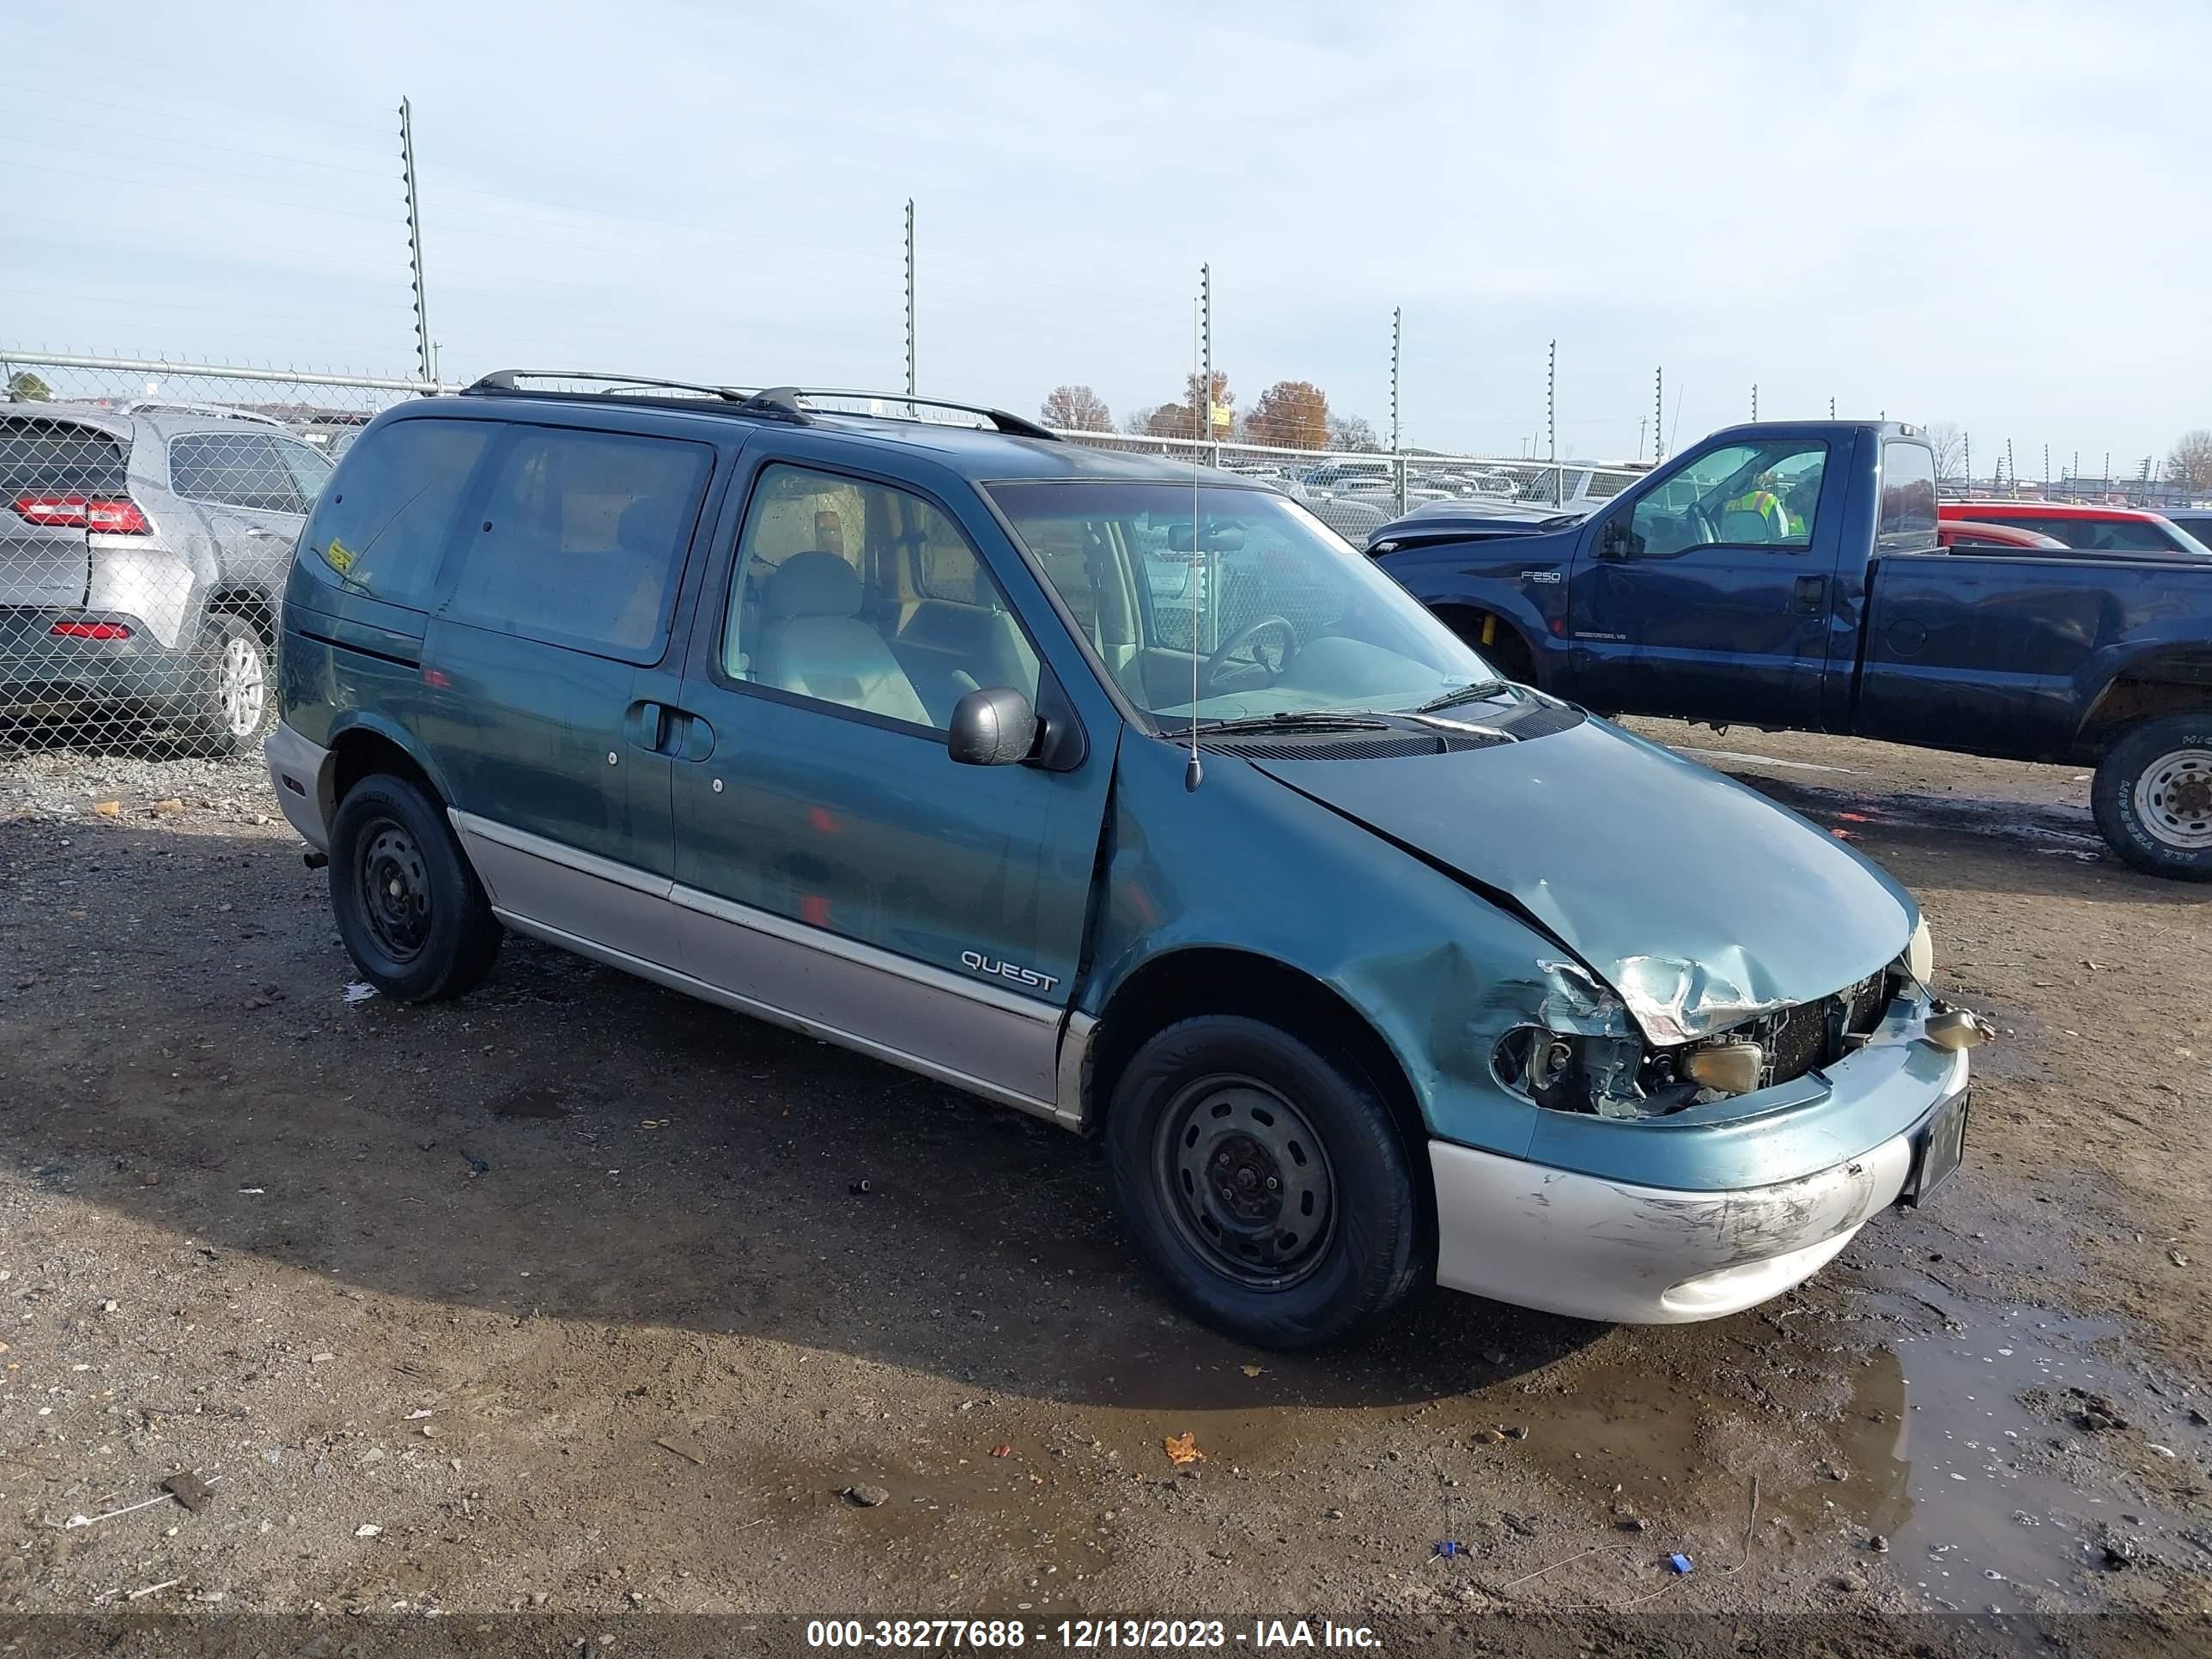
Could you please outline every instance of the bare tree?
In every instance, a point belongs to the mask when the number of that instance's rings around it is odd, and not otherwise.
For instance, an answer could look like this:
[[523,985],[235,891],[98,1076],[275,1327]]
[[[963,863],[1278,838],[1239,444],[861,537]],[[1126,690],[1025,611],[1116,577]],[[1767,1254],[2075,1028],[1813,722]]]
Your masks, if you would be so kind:
[[2166,461],[2165,471],[2168,478],[2184,483],[2191,493],[2212,490],[2212,429],[2197,428],[2185,433],[2177,441]]
[[1146,405],[1136,409],[1125,417],[1122,429],[1132,435],[1148,435],[1152,434],[1154,422],[1160,410],[1155,406]]
[[1961,430],[1954,422],[1934,422],[1925,429],[1928,441],[1934,453],[1936,475],[1939,480],[1947,480],[1963,471],[1965,460],[1965,440]]
[[[1229,389],[1226,374],[1217,369],[1212,378],[1212,396],[1209,401],[1201,392],[1201,376],[1196,373],[1188,376],[1184,395],[1180,402],[1164,404],[1147,411],[1141,427],[1131,427],[1149,435],[1190,438],[1224,438],[1233,428],[1235,396]],[[1214,415],[1210,420],[1205,406],[1210,401]]]
[[1364,416],[1332,414],[1328,418],[1328,447],[1337,452],[1380,453],[1382,446],[1372,425]]
[[1041,411],[1043,424],[1056,430],[1112,431],[1112,418],[1107,403],[1087,385],[1064,384],[1054,388],[1043,402]]

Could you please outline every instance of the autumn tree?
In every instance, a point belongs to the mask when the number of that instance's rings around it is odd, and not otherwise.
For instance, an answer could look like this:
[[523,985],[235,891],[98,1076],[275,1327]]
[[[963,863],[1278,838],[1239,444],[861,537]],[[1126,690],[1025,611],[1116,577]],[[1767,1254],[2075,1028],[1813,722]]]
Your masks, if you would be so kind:
[[8,377],[6,386],[8,401],[18,403],[43,402],[52,398],[51,387],[40,375],[28,371],[17,371]]
[[1064,384],[1055,387],[1042,403],[1041,413],[1043,424],[1053,429],[1105,432],[1113,430],[1112,418],[1107,404],[1087,385]]
[[1185,391],[1180,401],[1163,404],[1150,411],[1141,429],[1148,435],[1189,438],[1209,436],[1218,440],[1227,436],[1234,420],[1234,394],[1230,391],[1226,374],[1217,370],[1212,376],[1211,402],[1219,412],[1208,433],[1200,390],[1201,376],[1194,373],[1187,377]]
[[1328,446],[1329,433],[1328,397],[1317,386],[1301,380],[1281,380],[1262,392],[1251,411],[1247,428],[1248,438],[1254,443],[1286,448],[1320,449]]
[[2212,490],[2212,429],[2197,428],[2185,433],[2177,441],[2166,461],[2165,471],[2167,478],[2182,483],[2192,493]]
[[1940,480],[1947,480],[1964,471],[1966,458],[1965,438],[1960,428],[1953,422],[1936,422],[1926,428],[1926,435],[1934,454],[1936,477]]

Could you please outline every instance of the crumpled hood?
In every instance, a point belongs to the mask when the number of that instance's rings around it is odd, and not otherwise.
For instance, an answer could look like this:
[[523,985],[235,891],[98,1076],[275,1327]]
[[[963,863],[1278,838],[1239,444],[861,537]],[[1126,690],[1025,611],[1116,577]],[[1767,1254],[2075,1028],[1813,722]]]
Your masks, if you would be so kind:
[[1790,811],[1717,774],[1593,719],[1547,736],[1430,757],[1253,762],[1265,774],[1516,904],[1604,979],[1654,1043],[1671,1044],[1709,1034],[1766,1011],[1828,996],[1885,967],[1905,948],[1917,913],[1904,890],[1870,862]]

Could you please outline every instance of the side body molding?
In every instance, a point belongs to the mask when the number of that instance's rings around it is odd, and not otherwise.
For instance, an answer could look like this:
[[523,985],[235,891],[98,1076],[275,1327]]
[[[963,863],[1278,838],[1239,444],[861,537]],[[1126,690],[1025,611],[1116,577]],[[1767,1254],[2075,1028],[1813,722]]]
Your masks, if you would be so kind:
[[523,933],[707,1001],[790,1028],[1079,1130],[1085,1126],[1084,1090],[1095,1018],[913,960],[455,809],[448,815],[501,921]]

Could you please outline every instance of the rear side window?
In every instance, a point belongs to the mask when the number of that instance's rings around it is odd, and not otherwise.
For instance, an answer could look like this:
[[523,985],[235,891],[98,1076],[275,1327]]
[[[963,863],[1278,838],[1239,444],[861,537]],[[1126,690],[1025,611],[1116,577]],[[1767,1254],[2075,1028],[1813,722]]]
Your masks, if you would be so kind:
[[382,427],[351,446],[340,472],[321,498],[301,537],[302,553],[325,578],[379,600],[417,609],[426,608],[441,556],[449,541],[466,483],[497,428],[487,422],[415,418]]
[[661,634],[712,465],[712,448],[677,440],[581,429],[520,427],[497,461],[478,526],[464,540],[459,576],[447,609],[458,618],[557,644],[618,656],[637,656]]
[[188,500],[251,510],[301,513],[307,506],[295,475],[273,438],[265,433],[242,432],[184,435],[171,440],[169,447],[170,481],[173,492]]
[[64,421],[41,418],[0,421],[0,501],[12,502],[21,495],[80,495],[118,498],[127,494],[125,453],[120,441],[103,430]]
[[1877,551],[1930,550],[1936,546],[1937,497],[1934,453],[1926,444],[1893,439],[1884,443],[1881,507],[1876,541]]

